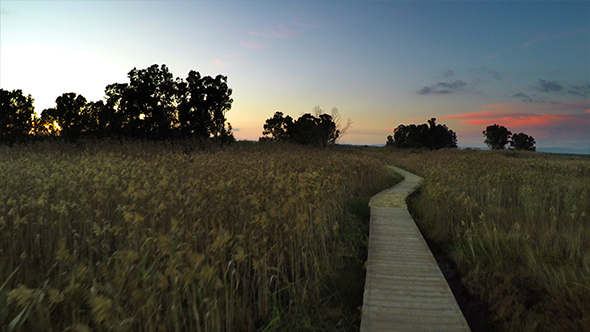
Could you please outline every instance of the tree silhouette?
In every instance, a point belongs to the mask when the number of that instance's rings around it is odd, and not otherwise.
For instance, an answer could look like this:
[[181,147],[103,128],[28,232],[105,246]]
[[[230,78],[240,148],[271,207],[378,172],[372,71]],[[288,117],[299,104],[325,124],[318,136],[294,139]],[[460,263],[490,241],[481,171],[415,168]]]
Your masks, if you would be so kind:
[[25,140],[34,128],[35,120],[35,116],[33,104],[34,99],[30,95],[24,96],[21,89],[9,91],[4,89],[0,89],[0,142],[5,142],[12,145],[16,142]]
[[510,137],[512,133],[506,128],[497,124],[487,126],[485,131],[482,132],[485,138],[484,143],[494,150],[500,150],[505,149],[505,147],[509,142]]
[[[337,137],[335,138],[333,143],[335,143],[344,136],[352,124],[352,120],[349,118],[347,119],[346,124],[342,124],[342,119],[338,109],[335,107],[333,107],[330,112],[331,120],[335,124],[335,129],[338,133]],[[313,110],[313,115],[318,118],[320,118],[322,114],[328,114],[322,110],[320,106],[316,106]]]
[[412,124],[408,126],[402,124],[394,129],[393,141],[394,139],[394,147],[403,148],[421,148],[425,147],[425,135],[428,130],[428,126],[425,124],[418,125]]
[[[264,127],[263,136],[259,141],[288,141],[300,144],[316,146],[324,149],[331,145],[335,144],[340,136],[340,131],[331,114],[319,114],[319,116],[315,116],[309,113],[304,114],[295,121],[289,116],[284,117],[282,112],[276,112],[272,118],[267,119]],[[317,107],[313,110],[317,113],[321,108]]]
[[195,71],[190,71],[187,78],[186,83],[179,83],[179,90],[182,96],[178,115],[182,136],[187,137],[209,138],[210,137],[224,137],[228,136],[228,132],[225,128],[226,117],[225,116],[226,112],[230,110],[233,100],[231,97],[232,91],[227,84],[227,76],[218,75],[214,78],[209,76],[201,77],[200,73]]
[[517,150],[536,151],[535,144],[536,143],[533,137],[525,134],[523,133],[520,133],[512,135],[510,143],[510,146]]
[[160,139],[178,137],[207,139],[216,138],[226,142],[234,140],[230,123],[226,124],[226,112],[230,110],[233,101],[231,97],[232,91],[227,84],[227,76],[218,75],[214,78],[207,76],[202,77],[199,72],[191,70],[188,75],[186,82],[179,78],[174,80],[166,65],[153,65],[146,69],[139,70],[135,68],[127,74],[131,83],[119,83],[108,85],[105,90],[106,100],[99,117],[99,123],[108,136],[127,136],[141,138]]
[[336,125],[329,114],[323,114],[318,117],[314,116],[307,112],[291,124],[288,128],[289,136],[291,140],[297,143],[307,145],[314,145],[325,149],[329,144],[333,144],[337,140],[339,133],[336,129]]
[[123,98],[128,84],[124,83],[116,83],[105,86],[105,90],[106,102],[102,110],[99,115],[99,121],[104,128],[103,135],[111,137],[134,136],[128,131],[132,125],[138,126],[136,124],[128,125],[132,120],[130,115],[126,111],[126,99]]
[[234,141],[231,124],[226,123],[226,112],[230,110],[233,100],[231,96],[233,90],[228,87],[226,76],[218,75],[214,78],[209,76],[202,77],[197,71],[190,71],[186,82],[179,78],[174,79],[167,66],[155,64],[145,69],[134,68],[128,73],[129,83],[118,83],[107,85],[105,89],[105,101],[89,102],[82,96],[72,92],[63,94],[56,99],[56,106],[43,111],[41,118],[35,118],[33,109],[31,96],[24,97],[19,89],[11,92],[2,89],[2,111],[0,115],[0,141],[13,141],[26,138],[31,132],[39,136],[57,134],[69,140],[75,140],[80,137],[126,137],[135,138],[166,139],[179,137],[207,139],[211,138],[224,142]]
[[426,146],[432,150],[436,150],[446,148],[457,148],[457,140],[456,133],[448,129],[447,125],[436,124],[436,118],[432,118],[428,120],[429,128],[426,137]]
[[289,116],[284,117],[283,112],[277,111],[273,117],[266,120],[266,122],[263,127],[264,129],[262,133],[264,136],[259,139],[262,141],[286,141],[289,139],[288,128],[293,125],[293,119]]
[[392,135],[388,135],[387,138],[386,146],[389,147],[394,147],[395,143],[394,142],[393,136]]
[[121,98],[119,107],[124,119],[123,128],[133,136],[160,139],[166,138],[170,136],[172,128],[175,127],[177,119],[176,114],[179,98],[178,89],[176,83],[165,64],[160,66],[154,64],[148,68],[139,70],[135,68],[127,74],[131,82],[127,85],[116,85],[112,87],[118,89],[117,96]]
[[409,125],[400,125],[394,129],[394,137],[388,136],[388,141],[386,145],[401,148],[427,148],[432,150],[436,150],[444,148],[457,148],[457,141],[456,134],[445,125],[436,124],[436,118],[431,118],[428,122],[428,124],[423,124],[417,125],[413,124]]
[[98,138],[102,138],[106,136],[109,129],[110,119],[111,113],[105,104],[103,100],[93,102],[88,102],[84,110],[85,126],[86,126],[85,131],[88,136],[94,136]]
[[86,130],[86,123],[85,110],[87,102],[86,98],[78,94],[71,92],[69,93],[64,93],[56,99],[56,107],[47,109],[42,112],[42,118],[46,120],[47,123],[53,123],[54,120],[60,128],[60,136],[61,136],[69,140],[74,140],[78,138],[82,132]]

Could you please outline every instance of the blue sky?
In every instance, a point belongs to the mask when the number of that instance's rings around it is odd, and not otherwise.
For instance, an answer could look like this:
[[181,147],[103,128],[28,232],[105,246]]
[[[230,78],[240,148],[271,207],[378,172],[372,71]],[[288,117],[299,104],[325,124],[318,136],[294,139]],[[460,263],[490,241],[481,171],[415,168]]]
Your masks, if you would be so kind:
[[37,112],[53,106],[56,98],[64,92],[76,92],[91,100],[103,99],[105,85],[127,81],[126,74],[135,67],[142,69],[154,64],[166,64],[175,76],[185,78],[192,68],[206,75],[225,74],[233,91],[234,104],[227,116],[235,129],[235,137],[243,139],[258,139],[264,122],[278,110],[295,117],[310,111],[317,105],[328,111],[336,106],[344,118],[351,117],[353,124],[342,143],[381,144],[398,124],[421,123],[434,116],[459,134],[459,146],[483,146],[482,132],[488,124],[500,123],[513,132],[524,132],[535,137],[538,148],[563,147],[590,150],[590,2],[495,1],[491,2],[404,1],[18,1],[3,0],[1,4],[0,37],[0,88],[21,89],[34,97]]

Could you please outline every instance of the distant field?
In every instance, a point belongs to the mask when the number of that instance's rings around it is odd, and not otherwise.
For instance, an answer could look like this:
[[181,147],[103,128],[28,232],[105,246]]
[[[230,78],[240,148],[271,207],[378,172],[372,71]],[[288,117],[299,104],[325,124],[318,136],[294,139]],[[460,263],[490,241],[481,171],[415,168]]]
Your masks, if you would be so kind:
[[347,293],[354,292],[362,298],[362,249],[367,236],[356,215],[366,214],[366,204],[371,194],[392,184],[393,179],[382,161],[350,152],[322,151],[287,145],[236,144],[229,147],[210,147],[200,151],[190,144],[126,143],[122,145],[115,142],[77,146],[54,143],[12,148],[0,147],[0,328],[18,331],[213,331],[295,330],[305,328],[317,330],[353,329],[359,318],[357,306]]
[[590,159],[586,156],[562,155],[508,151],[461,151],[451,150],[419,153],[395,152],[381,156],[397,166],[403,167],[426,178],[422,189],[411,202],[410,210],[429,239],[443,250],[457,266],[469,291],[488,305],[497,329],[505,331],[590,331]]

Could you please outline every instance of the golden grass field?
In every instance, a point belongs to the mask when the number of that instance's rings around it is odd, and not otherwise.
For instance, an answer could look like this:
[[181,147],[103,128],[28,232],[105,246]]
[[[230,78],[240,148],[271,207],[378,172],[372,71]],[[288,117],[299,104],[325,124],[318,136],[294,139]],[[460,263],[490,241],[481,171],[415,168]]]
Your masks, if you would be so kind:
[[453,150],[413,153],[382,149],[337,147],[323,151],[290,145],[245,143],[201,149],[191,143],[127,143],[109,142],[74,145],[48,142],[30,146],[0,147],[0,329],[19,331],[264,331],[284,330],[327,331],[358,329],[358,297],[362,298],[362,259],[366,238],[368,197],[395,183],[385,164],[400,166],[425,178],[422,189],[410,200],[409,208],[428,240],[441,248],[457,266],[470,293],[488,305],[496,329],[503,331],[590,331],[590,159],[559,157],[540,153]]
[[[18,331],[181,331],[327,330],[344,329],[356,323],[343,321],[356,314],[339,305],[349,286],[338,284],[347,257],[355,258],[366,237],[350,215],[348,204],[371,188],[378,191],[392,184],[392,178],[382,161],[349,153],[335,153],[288,145],[237,144],[225,148],[195,149],[191,144],[143,143],[111,143],[79,146],[51,143],[0,149],[0,328]],[[362,298],[362,281],[355,291]]]
[[487,304],[497,329],[503,331],[590,331],[590,158],[511,151],[471,151],[443,150],[423,153],[393,153],[385,157],[391,163],[424,177],[423,189],[411,200],[410,210],[427,238],[441,248],[456,265],[469,292]]

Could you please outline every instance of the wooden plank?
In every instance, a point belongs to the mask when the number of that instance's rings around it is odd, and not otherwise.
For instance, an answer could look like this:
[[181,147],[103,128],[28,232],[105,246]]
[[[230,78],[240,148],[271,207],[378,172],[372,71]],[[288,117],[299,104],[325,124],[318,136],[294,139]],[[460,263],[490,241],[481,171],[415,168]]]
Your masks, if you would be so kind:
[[369,204],[371,208],[370,230],[365,289],[361,325],[361,331],[469,331],[469,328],[441,271],[414,221],[408,211],[405,201],[408,195],[416,189],[422,181],[420,177],[401,169],[392,167],[394,171],[403,175],[405,180],[393,187],[383,191],[372,198]]

